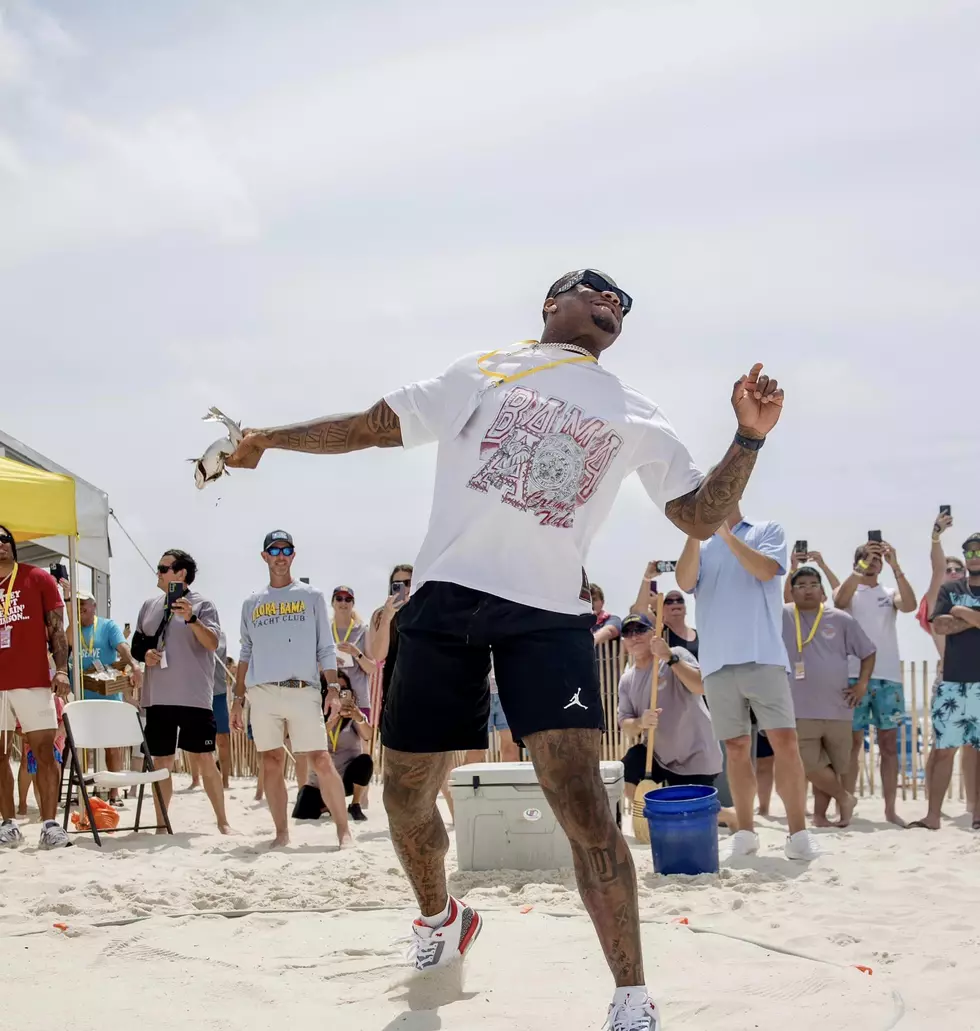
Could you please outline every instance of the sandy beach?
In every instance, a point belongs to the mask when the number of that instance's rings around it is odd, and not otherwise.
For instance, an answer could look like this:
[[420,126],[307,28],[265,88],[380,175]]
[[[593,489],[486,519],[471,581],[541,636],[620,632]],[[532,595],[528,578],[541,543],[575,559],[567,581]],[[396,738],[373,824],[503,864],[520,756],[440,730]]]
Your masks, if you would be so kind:
[[[377,788],[367,823],[356,826],[357,849],[338,853],[331,824],[295,824],[289,849],[270,853],[271,818],[246,781],[233,782],[227,806],[237,837],[217,835],[204,794],[179,776],[172,814],[176,837],[112,835],[102,853],[83,835],[71,850],[36,852],[37,824],[24,828],[29,847],[0,853],[0,952],[5,973],[5,1027],[31,1026],[42,1009],[80,1031],[117,1027],[170,1028],[183,1017],[214,1031],[323,1024],[334,1029],[405,1029],[409,1031],[538,1031],[545,1028],[599,1029],[611,994],[611,982],[569,872],[451,874],[451,889],[482,910],[486,929],[460,977],[406,985],[400,943],[416,911],[391,846]],[[798,1031],[980,1028],[975,999],[980,907],[980,835],[971,833],[958,801],[945,810],[957,819],[938,834],[894,829],[882,823],[880,800],[863,799],[852,830],[816,832],[829,854],[808,865],[787,862],[780,851],[785,832],[778,817],[760,820],[761,855],[724,866],[719,876],[665,878],[654,875],[648,848],[635,844],[648,980],[663,1008],[667,1031],[725,1028]],[[924,813],[923,800],[901,806],[910,819]]]

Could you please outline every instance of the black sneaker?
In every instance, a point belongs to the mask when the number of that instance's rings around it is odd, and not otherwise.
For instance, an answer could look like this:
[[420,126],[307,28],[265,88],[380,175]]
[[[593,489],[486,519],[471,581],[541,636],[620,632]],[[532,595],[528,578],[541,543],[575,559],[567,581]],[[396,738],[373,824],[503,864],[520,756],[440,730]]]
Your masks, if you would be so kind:
[[348,813],[351,818],[352,819],[357,822],[362,822],[367,820],[367,816],[362,811],[360,804],[356,803],[352,803],[348,808]]

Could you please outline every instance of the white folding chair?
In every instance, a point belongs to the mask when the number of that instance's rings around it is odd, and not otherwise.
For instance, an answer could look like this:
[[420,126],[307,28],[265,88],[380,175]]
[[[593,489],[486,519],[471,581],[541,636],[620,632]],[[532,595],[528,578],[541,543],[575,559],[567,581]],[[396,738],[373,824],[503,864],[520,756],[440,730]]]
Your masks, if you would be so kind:
[[[160,792],[159,783],[169,778],[170,772],[165,769],[153,770],[139,711],[129,703],[112,700],[85,700],[69,702],[64,711],[66,743],[63,767],[69,770],[64,820],[64,827],[67,831],[73,786],[77,785],[95,842],[101,847],[100,833],[96,826],[87,789],[89,782],[104,788],[139,787],[134,827],[114,827],[113,832],[124,830],[139,831],[145,786],[151,784],[165,823],[143,829],[152,830],[165,829],[173,835],[168,813]],[[143,769],[115,772],[103,770],[86,779],[80,761],[80,749],[142,748]]]

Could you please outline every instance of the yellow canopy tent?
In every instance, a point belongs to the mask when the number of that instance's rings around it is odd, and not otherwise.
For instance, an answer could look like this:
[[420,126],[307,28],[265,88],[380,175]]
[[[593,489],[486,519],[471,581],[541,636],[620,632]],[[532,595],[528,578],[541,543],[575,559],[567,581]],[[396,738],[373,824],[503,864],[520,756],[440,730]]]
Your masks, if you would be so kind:
[[[72,477],[53,473],[5,458],[0,458],[0,523],[8,528],[18,542],[53,536],[64,536],[68,539],[71,568],[71,588],[70,611],[75,613],[77,604],[76,591],[77,574],[76,555],[76,539],[78,534],[75,497],[75,483]],[[81,684],[78,633],[78,619],[72,619],[74,684]]]

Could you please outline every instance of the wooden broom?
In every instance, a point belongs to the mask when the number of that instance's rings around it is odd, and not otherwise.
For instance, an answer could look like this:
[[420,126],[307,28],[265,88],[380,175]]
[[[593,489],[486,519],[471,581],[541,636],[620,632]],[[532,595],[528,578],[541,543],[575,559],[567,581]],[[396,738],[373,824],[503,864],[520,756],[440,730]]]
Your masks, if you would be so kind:
[[[633,831],[635,840],[646,844],[650,843],[649,823],[644,815],[645,795],[659,786],[653,779],[654,747],[655,731],[652,727],[648,733],[646,757],[645,777],[635,789],[633,808]],[[650,709],[656,709],[657,705],[659,680],[661,668],[661,659],[655,659],[651,687]],[[663,627],[663,594],[657,594],[656,599],[655,633],[658,638],[662,637]]]

